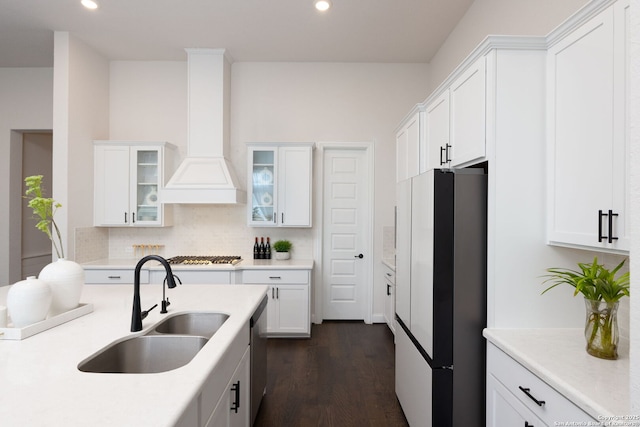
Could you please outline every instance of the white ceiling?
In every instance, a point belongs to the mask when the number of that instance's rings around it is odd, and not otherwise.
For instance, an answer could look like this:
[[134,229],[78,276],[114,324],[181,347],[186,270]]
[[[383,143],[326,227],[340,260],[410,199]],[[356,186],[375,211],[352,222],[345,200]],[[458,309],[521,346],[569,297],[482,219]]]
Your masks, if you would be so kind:
[[48,67],[53,65],[53,31],[67,31],[110,59],[129,60],[186,60],[185,47],[226,48],[234,61],[301,61],[425,63],[429,61],[474,0],[333,0],[333,8],[323,13],[314,10],[312,0],[98,0],[101,7],[93,12],[82,7],[79,0],[0,0],[0,67]]

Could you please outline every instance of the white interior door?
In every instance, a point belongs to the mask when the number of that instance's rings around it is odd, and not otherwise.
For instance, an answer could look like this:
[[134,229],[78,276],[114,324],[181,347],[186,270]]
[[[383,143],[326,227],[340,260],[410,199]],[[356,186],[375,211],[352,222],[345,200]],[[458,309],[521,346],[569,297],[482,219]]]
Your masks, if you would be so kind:
[[369,246],[369,216],[367,210],[369,206],[369,165],[366,149],[336,149],[324,149],[323,169],[323,318],[335,320],[364,320],[367,306],[366,272],[370,270],[371,255],[365,251]]

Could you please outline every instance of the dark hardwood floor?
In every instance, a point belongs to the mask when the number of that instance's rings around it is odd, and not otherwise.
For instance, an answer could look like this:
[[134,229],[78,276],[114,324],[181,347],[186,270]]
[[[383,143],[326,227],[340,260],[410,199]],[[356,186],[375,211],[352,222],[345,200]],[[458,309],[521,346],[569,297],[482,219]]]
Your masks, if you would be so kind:
[[312,325],[311,339],[269,339],[268,344],[268,368],[267,391],[256,419],[255,427],[275,427],[322,426],[349,427],[378,426],[383,427],[408,426],[394,391],[394,352],[393,335],[385,324],[366,325],[362,322],[325,322],[320,325]]

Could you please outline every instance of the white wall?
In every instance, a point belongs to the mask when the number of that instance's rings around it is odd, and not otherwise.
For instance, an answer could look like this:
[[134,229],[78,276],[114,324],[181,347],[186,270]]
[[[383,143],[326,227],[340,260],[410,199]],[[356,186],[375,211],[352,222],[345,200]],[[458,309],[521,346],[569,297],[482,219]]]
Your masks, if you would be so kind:
[[64,237],[65,257],[69,259],[75,259],[74,232],[76,228],[92,225],[93,211],[93,139],[104,139],[108,137],[109,109],[109,66],[108,61],[79,40],[65,32],[56,32],[54,37],[53,140],[53,197],[63,206],[56,214],[56,220]]
[[[375,190],[374,255],[374,319],[377,314],[381,321],[384,308],[384,287],[381,268],[383,227],[393,225],[395,181],[395,127],[414,104],[424,99],[427,91],[428,66],[424,64],[278,63],[234,63],[232,67],[230,153],[230,160],[242,185],[246,188],[246,142],[267,141],[290,142],[300,141],[355,142],[371,141],[375,143]],[[110,103],[110,139],[168,140],[180,147],[180,158],[186,153],[186,62],[159,62],[115,61],[111,63]],[[238,254],[250,259],[254,236],[291,239],[294,244],[293,258],[314,258],[313,229],[290,230],[246,227],[246,206],[215,206],[174,206],[174,227],[150,230],[110,229],[110,257],[132,257],[132,244],[165,244],[165,256],[182,252]]]
[[590,1],[586,0],[475,0],[463,17],[431,60],[429,85],[430,91],[434,90],[477,45],[488,35],[545,35],[560,24],[573,13]]
[[[51,130],[53,126],[52,122],[53,86],[53,68],[0,68],[0,220],[0,281],[0,286],[8,285],[20,280],[20,227],[19,223],[20,217],[21,196],[24,189],[21,172],[22,135],[11,130]],[[10,270],[16,273],[10,277]]]

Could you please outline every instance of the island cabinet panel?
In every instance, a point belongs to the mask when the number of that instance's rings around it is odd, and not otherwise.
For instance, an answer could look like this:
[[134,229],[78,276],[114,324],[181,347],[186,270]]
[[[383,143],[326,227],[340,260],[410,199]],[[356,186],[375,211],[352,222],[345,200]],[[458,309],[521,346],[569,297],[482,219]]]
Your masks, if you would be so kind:
[[205,425],[207,427],[248,427],[250,423],[250,350],[247,348],[244,355],[241,360],[227,385],[226,391],[222,395],[209,419]]
[[[227,426],[248,426],[250,417],[250,382],[249,378],[250,332],[248,322],[231,344],[212,372],[208,376],[200,392],[193,400],[192,405],[188,406],[177,425],[182,427]],[[193,401],[197,405],[198,411],[196,424],[189,423],[194,418],[193,409]],[[239,405],[236,411],[231,408],[236,406],[239,398]],[[239,388],[233,386],[239,382]]]
[[310,311],[310,270],[245,270],[241,281],[246,284],[265,284],[269,286],[267,312],[267,334],[271,337],[309,337],[311,332]]
[[558,425],[563,422],[585,423],[582,425],[598,425],[594,419],[569,400],[515,360],[492,344],[487,343],[487,426],[522,425],[548,425]]
[[629,249],[628,164],[629,142],[625,129],[628,112],[628,89],[627,68],[629,1],[616,2],[576,29],[549,49],[547,66],[548,98],[548,240],[552,244],[619,253],[626,253]]

